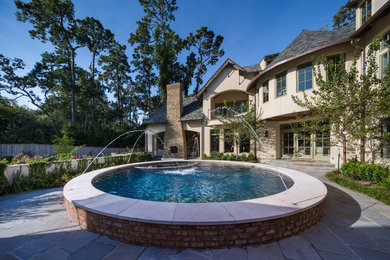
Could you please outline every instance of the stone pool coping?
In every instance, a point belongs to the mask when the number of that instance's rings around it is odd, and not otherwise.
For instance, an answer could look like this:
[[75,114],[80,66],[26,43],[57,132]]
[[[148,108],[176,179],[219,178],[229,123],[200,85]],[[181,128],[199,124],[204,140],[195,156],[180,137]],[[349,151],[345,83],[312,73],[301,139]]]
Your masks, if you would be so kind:
[[92,181],[99,176],[123,169],[136,166],[145,166],[160,163],[156,162],[136,163],[128,165],[116,166],[93,171],[80,176],[67,183],[64,188],[64,198],[77,207],[97,214],[120,219],[146,223],[178,225],[219,225],[249,223],[269,220],[287,217],[310,209],[325,201],[327,190],[325,185],[319,180],[304,173],[290,169],[263,164],[225,161],[201,160],[187,160],[191,162],[202,162],[226,165],[237,165],[254,167],[280,173],[294,181],[294,185],[289,189],[277,194],[265,197],[241,201],[229,202],[197,203],[183,203],[148,201],[122,197],[106,193],[97,189],[92,185]]

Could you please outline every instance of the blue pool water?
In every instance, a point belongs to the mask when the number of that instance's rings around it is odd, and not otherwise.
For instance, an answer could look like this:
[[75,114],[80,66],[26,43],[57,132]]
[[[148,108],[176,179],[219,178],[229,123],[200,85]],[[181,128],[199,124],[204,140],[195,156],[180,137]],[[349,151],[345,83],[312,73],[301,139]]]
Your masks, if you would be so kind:
[[[196,203],[236,201],[263,197],[282,192],[285,188],[280,178],[277,174],[253,167],[222,166],[219,164],[202,163],[191,167],[171,168],[131,168],[108,174],[95,180],[93,184],[96,188],[108,193],[136,199],[169,202]],[[293,182],[289,179],[284,177],[283,178],[288,188],[292,186]]]

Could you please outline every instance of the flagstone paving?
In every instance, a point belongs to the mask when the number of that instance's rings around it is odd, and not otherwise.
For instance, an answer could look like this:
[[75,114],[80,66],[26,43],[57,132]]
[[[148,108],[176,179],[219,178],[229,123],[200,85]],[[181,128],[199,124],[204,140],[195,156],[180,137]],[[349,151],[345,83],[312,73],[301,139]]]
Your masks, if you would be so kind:
[[320,179],[326,184],[328,189],[327,212],[324,218],[316,225],[310,229],[296,236],[272,243],[263,245],[198,251],[193,249],[177,250],[127,244],[86,230],[81,230],[77,224],[69,218],[64,208],[61,188],[39,190],[0,197],[0,259],[116,259],[184,259],[285,259],[390,259],[390,207],[373,199],[330,182],[324,176],[325,172],[329,171],[329,167],[312,163],[286,162],[270,162],[284,167],[297,169]]

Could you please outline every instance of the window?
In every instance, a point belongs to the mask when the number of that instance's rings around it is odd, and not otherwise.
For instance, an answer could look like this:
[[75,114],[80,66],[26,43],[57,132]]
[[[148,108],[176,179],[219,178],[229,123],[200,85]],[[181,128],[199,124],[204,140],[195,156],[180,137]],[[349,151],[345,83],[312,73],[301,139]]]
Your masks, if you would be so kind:
[[298,153],[301,155],[311,155],[311,134],[308,132],[299,132],[298,135]]
[[287,133],[283,133],[282,137],[283,139],[282,144],[282,148],[283,154],[292,156],[294,153],[294,134],[293,132],[289,132]]
[[388,118],[382,121],[382,135],[384,139],[382,142],[381,149],[381,153],[383,158],[390,158],[390,122],[390,118]]
[[246,137],[242,138],[241,137],[240,144],[240,153],[246,152],[246,153],[250,152],[250,139]]
[[368,1],[364,1],[362,5],[360,6],[361,10],[361,23],[362,25],[371,17],[372,13],[371,6],[372,8],[371,1],[372,0],[366,0]]
[[312,87],[312,65],[311,63],[307,63],[298,67],[298,90],[301,91],[302,91],[313,88]]
[[263,103],[265,103],[269,101],[269,90],[268,81],[267,81],[263,83]]
[[389,32],[385,34],[381,42],[380,47],[380,75],[383,79],[386,73],[387,66],[389,66],[390,57],[389,53],[390,37],[390,32]]
[[225,130],[224,137],[224,152],[226,153],[230,152],[234,152],[234,135],[231,131]]
[[214,115],[217,117],[226,115],[228,112],[228,108],[230,108],[237,112],[238,113],[243,113],[247,112],[248,102],[244,100],[241,101],[229,102],[227,102],[225,106],[225,103],[221,103],[215,104],[215,106]]
[[[345,63],[344,54],[339,54],[335,55],[327,57],[327,62],[328,60],[327,67],[327,78],[328,80],[332,80],[334,75],[338,72],[341,72],[344,68],[345,70]],[[335,81],[337,78],[336,76],[336,78]]]
[[218,129],[214,129],[210,131],[211,139],[210,138],[211,145],[210,143],[211,148],[211,152],[215,152],[213,151],[219,152],[220,149],[219,144],[219,137],[220,131]]
[[381,76],[383,79],[386,73],[386,69],[388,65],[389,67],[389,52],[385,52],[382,56],[381,54]]
[[276,93],[277,97],[283,96],[286,95],[286,72],[284,72],[277,75],[276,76]]
[[386,33],[383,37],[380,45],[380,49],[383,50],[389,47],[390,43],[390,31]]
[[315,152],[317,156],[329,156],[330,154],[330,136],[329,131],[325,131],[321,132],[317,132],[316,135],[316,148]]

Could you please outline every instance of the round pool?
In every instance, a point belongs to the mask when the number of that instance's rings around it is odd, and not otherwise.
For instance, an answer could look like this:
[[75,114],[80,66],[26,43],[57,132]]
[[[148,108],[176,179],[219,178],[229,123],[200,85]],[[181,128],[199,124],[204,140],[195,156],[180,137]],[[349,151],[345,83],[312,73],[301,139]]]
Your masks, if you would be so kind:
[[224,202],[229,201],[238,201],[258,198],[275,194],[283,191],[293,185],[293,181],[284,176],[278,175],[273,172],[253,167],[248,167],[237,165],[222,165],[218,167],[211,163],[200,163],[186,167],[178,164],[179,168],[173,165],[169,167],[163,163],[154,167],[137,167],[124,169],[98,178],[93,182],[94,187],[105,192],[115,195],[136,199],[167,202],[190,203]]
[[[314,225],[324,216],[327,190],[324,184],[317,179],[306,174],[293,170],[269,165],[238,162],[191,160],[165,163],[157,162],[149,162],[110,167],[90,172],[73,179],[64,186],[65,207],[69,215],[83,228],[126,242],[137,244],[176,248],[218,248],[256,244],[271,242],[297,234]],[[280,177],[282,177],[288,188],[286,191]]]

